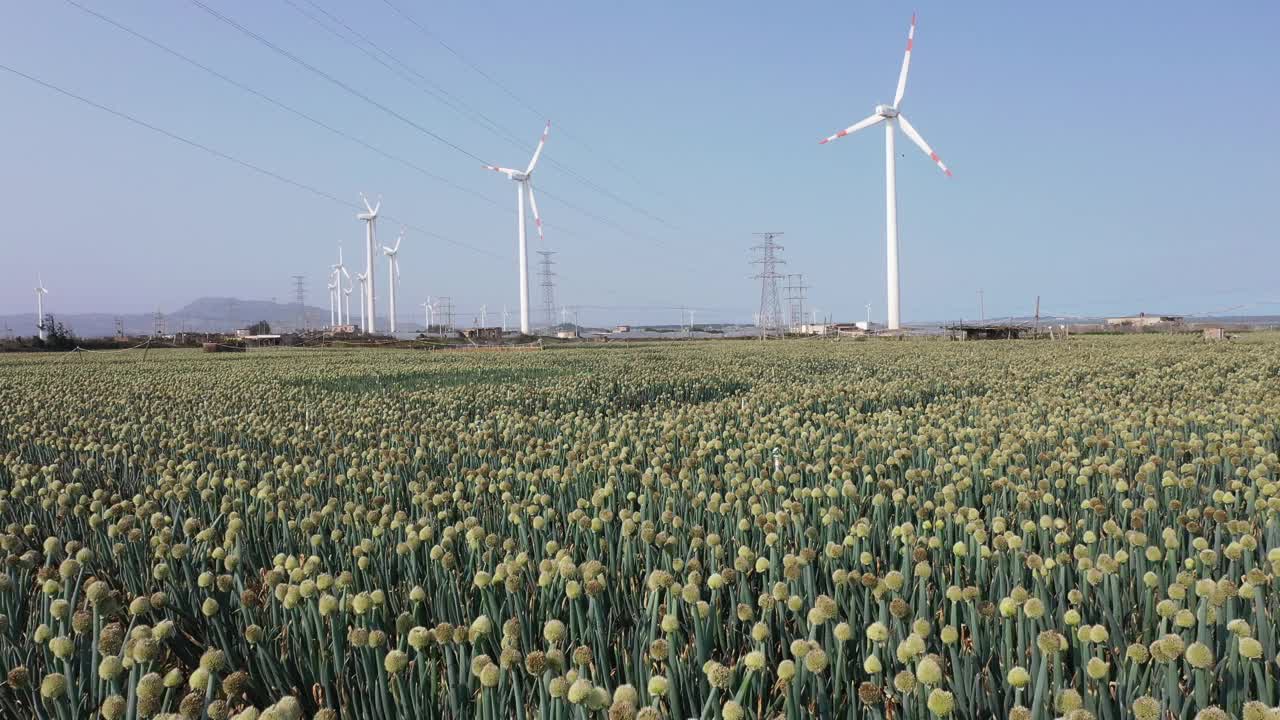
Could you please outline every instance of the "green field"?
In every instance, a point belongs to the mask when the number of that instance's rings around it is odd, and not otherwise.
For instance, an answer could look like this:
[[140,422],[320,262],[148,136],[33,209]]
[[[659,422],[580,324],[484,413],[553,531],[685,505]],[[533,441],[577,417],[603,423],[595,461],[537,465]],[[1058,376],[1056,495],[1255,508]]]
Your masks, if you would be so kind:
[[1277,718],[1280,698],[1276,616],[1280,609],[1280,336],[1262,334],[1220,344],[1183,336],[1088,337],[1062,342],[705,342],[503,354],[303,349],[215,355],[186,350],[0,357],[0,672],[0,718],[211,718],[726,718]]

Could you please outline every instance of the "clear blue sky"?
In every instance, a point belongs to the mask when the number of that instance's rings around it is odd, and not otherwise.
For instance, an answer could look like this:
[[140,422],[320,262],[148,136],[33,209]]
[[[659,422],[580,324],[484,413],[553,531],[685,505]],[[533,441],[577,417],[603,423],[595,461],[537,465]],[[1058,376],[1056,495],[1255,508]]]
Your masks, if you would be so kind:
[[[203,0],[218,10],[487,162],[523,165],[547,115],[555,125],[536,182],[548,237],[529,248],[559,250],[559,301],[600,308],[582,313],[583,322],[677,321],[678,312],[643,308],[686,305],[702,308],[697,321],[749,320],[759,298],[748,251],[754,231],[783,230],[788,272],[803,272],[815,307],[841,319],[884,315],[883,138],[878,130],[820,147],[817,140],[891,101],[910,14],[919,9],[919,27],[904,111],[955,172],[949,180],[900,135],[899,181],[904,321],[976,316],[978,288],[984,288],[988,316],[1029,313],[1038,293],[1047,313],[1202,312],[1249,303],[1251,313],[1280,312],[1280,288],[1274,209],[1280,163],[1274,132],[1280,127],[1279,60],[1265,33],[1280,21],[1275,3],[924,3],[602,2],[392,1],[535,109],[535,113],[399,18],[381,1],[313,0],[465,105],[467,115],[450,108],[343,42],[282,0]],[[450,295],[462,310],[517,306],[513,187],[472,159],[348,94],[222,24],[186,0],[83,3],[246,84],[480,195],[446,185],[317,128],[56,0],[0,8],[0,62],[354,203],[359,190],[383,196],[385,212],[480,251],[410,231],[402,251],[401,307],[414,307],[427,295]],[[54,312],[171,310],[200,295],[289,298],[291,273],[307,273],[310,304],[325,305],[324,277],[341,240],[354,261],[364,234],[353,210],[182,145],[0,71],[1,313],[30,311],[35,274],[43,272]],[[387,221],[379,239],[390,242],[399,225]],[[485,128],[476,113],[496,121],[500,132]]]

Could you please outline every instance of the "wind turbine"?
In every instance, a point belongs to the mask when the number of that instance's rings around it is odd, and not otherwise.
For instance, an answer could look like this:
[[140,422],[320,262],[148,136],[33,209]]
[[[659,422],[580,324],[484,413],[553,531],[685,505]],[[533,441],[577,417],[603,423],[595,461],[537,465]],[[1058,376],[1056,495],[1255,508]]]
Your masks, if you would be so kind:
[[[343,289],[342,284],[342,277],[346,277],[350,282],[350,275],[345,266],[343,259],[343,250],[340,242],[339,249],[339,262],[332,266],[335,277],[336,288],[335,292],[338,299],[338,324],[350,324],[351,318],[350,314],[349,301],[350,289]],[[346,295],[345,312],[344,318],[344,294]]]
[[530,162],[525,171],[486,165],[487,169],[504,174],[517,183],[518,257],[520,300],[520,325],[522,334],[530,335],[529,300],[528,267],[524,201],[527,193],[540,240],[543,239],[542,223],[537,207],[531,182],[531,176],[545,144],[550,128],[549,120]]
[[831,136],[821,140],[821,145],[880,123],[885,123],[886,171],[886,204],[888,325],[889,330],[900,330],[900,302],[896,188],[895,125],[926,154],[930,157],[948,177],[951,173],[936,154],[899,110],[905,90],[917,19],[913,14],[904,57],[892,105],[877,105],[872,115]]
[[426,324],[425,332],[430,335],[433,322],[433,316],[437,305],[431,301],[431,297],[427,296],[426,302],[422,303],[421,305],[424,309]]
[[338,270],[330,270],[329,275],[329,283],[327,287],[329,288],[329,327],[331,328],[338,324],[339,316],[342,312],[342,303],[338,299]]
[[43,296],[49,292],[43,285],[42,277],[38,274],[38,284],[34,290],[36,294],[37,314],[37,326],[39,339],[43,342],[47,341],[48,337],[48,329],[46,325],[43,309]]
[[350,298],[352,292],[354,288],[354,282],[349,274],[344,269],[343,274],[347,280],[347,285],[342,290],[344,298],[345,317],[344,325],[351,325]]
[[376,204],[371,206],[366,196],[361,192],[360,197],[368,212],[358,214],[357,218],[366,222],[366,293],[363,299],[365,304],[365,325],[361,328],[368,333],[376,332],[375,275],[373,266],[375,249],[375,225],[381,202],[380,197]]
[[355,277],[359,283],[360,291],[359,297],[360,317],[360,323],[362,329],[365,324],[365,305],[364,300],[366,289],[366,278],[364,273],[358,273]]
[[396,330],[396,283],[399,273],[397,253],[404,236],[404,229],[402,229],[393,248],[382,247],[383,251],[389,260],[389,331],[394,334]]

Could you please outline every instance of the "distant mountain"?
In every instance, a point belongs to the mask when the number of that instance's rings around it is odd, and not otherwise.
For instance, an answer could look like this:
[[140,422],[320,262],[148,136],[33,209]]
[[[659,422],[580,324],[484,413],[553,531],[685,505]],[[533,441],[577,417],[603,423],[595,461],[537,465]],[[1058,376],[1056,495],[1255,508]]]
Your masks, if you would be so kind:
[[[163,311],[159,317],[152,313],[116,314],[102,312],[61,314],[50,308],[49,312],[55,320],[68,326],[74,334],[83,337],[109,337],[117,333],[117,321],[121,324],[126,335],[149,335],[154,332],[158,321],[163,324],[165,332],[226,332],[264,320],[276,331],[291,332],[300,326],[299,307],[295,304],[278,303],[268,300],[249,300],[221,297],[207,297],[198,299],[174,311]],[[36,318],[33,312],[0,316],[0,336],[30,336],[36,334]],[[328,310],[307,305],[305,319],[307,327],[318,327],[329,324]]]

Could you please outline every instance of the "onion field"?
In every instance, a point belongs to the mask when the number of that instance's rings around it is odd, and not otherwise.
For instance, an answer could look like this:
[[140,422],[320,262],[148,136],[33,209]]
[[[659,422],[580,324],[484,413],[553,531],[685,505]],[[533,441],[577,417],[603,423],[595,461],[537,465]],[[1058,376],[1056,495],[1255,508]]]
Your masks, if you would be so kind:
[[1280,719],[1280,337],[1261,334],[1219,344],[1185,336],[1074,337],[1064,342],[686,342],[508,354],[304,349],[214,355],[182,350],[0,356],[0,718],[253,720],[427,718],[544,720],[886,718]]

